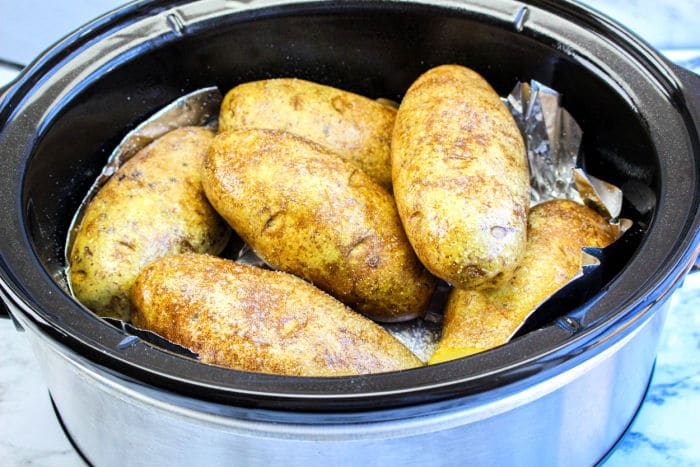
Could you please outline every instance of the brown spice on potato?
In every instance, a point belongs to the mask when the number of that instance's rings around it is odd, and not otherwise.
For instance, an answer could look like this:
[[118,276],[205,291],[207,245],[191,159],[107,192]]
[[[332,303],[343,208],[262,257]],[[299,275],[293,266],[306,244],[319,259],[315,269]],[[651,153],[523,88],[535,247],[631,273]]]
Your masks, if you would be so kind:
[[361,170],[319,145],[296,135],[276,130],[248,129],[224,132],[218,135],[204,164],[203,184],[210,202],[250,247],[270,265],[305,278],[361,313],[380,321],[402,321],[422,315],[437,282],[418,261],[405,236],[391,195]]
[[588,207],[568,200],[553,200],[536,206],[529,212],[528,241],[524,258],[511,278],[500,288],[489,290],[465,290],[455,289],[451,292],[445,312],[442,337],[429,363],[437,363],[458,358],[489,349],[507,342],[533,310],[568,282],[581,273],[583,247],[604,247],[615,241],[615,231],[603,217]]
[[129,291],[141,268],[151,261],[164,255],[185,252],[206,252],[216,254],[223,249],[230,235],[230,230],[207,201],[201,185],[201,165],[214,136],[211,131],[196,127],[186,127],[169,132],[144,148],[120,167],[90,202],[75,237],[69,256],[69,271],[72,290],[79,301],[99,315],[113,317],[128,321],[130,316]]
[[262,128],[282,130],[297,134],[325,146],[337,155],[355,164],[387,189],[391,184],[391,167],[390,142],[396,112],[395,108],[353,93],[301,79],[279,78],[239,84],[227,93],[221,107],[219,122],[219,131],[248,128]]
[[241,370],[300,376],[339,376],[394,371],[422,366],[421,362],[405,347],[382,328],[307,282],[290,274],[240,264],[206,255],[184,254],[159,259],[147,266],[136,280],[131,296],[134,304],[133,321],[136,326],[152,331],[199,354],[202,362]]
[[526,227],[529,198],[529,182],[527,160],[521,135],[509,112],[489,84],[473,70],[457,65],[443,65],[427,71],[412,84],[401,103],[397,114],[392,143],[393,186],[397,207],[407,235],[418,257],[432,273],[457,287],[494,287],[508,279],[522,257],[526,239]]

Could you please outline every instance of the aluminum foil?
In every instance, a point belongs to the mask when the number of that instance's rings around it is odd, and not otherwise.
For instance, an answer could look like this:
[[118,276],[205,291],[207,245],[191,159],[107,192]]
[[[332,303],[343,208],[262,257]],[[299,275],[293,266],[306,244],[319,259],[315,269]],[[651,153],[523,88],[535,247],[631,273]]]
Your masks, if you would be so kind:
[[[631,226],[631,221],[618,218],[622,205],[623,193],[618,187],[589,175],[577,165],[582,135],[581,128],[574,119],[561,105],[561,97],[558,92],[534,80],[529,83],[518,83],[503,101],[511,112],[523,136],[530,168],[531,206],[553,199],[567,199],[587,205],[600,213],[609,220],[618,237]],[[429,307],[425,318],[406,323],[383,326],[425,362],[429,359],[440,337],[442,313],[449,293],[449,286],[442,282]],[[550,298],[573,285],[594,277],[594,273],[600,262],[596,249],[588,248],[582,250],[582,270]],[[537,308],[530,313],[530,318],[537,312]]]
[[[553,199],[568,199],[587,204],[603,214],[617,228],[620,235],[630,225],[629,221],[618,221],[622,200],[622,192],[619,188],[589,175],[576,166],[582,134],[581,129],[568,112],[560,106],[560,94],[536,81],[528,83],[518,83],[510,94],[502,100],[510,110],[523,135],[529,161],[532,205]],[[75,230],[79,225],[86,207],[100,188],[119,167],[141,149],[160,136],[176,128],[192,125],[215,127],[222,96],[218,89],[213,87],[199,90],[178,99],[155,114],[128,134],[114,150],[101,174],[90,189],[73,220],[66,244],[66,260]],[[423,318],[404,323],[391,323],[383,326],[425,362],[429,359],[440,337],[442,315],[450,290],[448,283],[441,282]],[[238,244],[229,249],[227,256],[238,262],[269,268],[246,244]],[[135,329],[130,325],[109,320],[111,324],[155,345],[163,346],[162,338],[150,339],[150,333]],[[584,267],[572,282],[583,280],[600,262],[595,256],[582,251]],[[166,346],[170,351],[191,357],[192,353],[182,352],[174,345]]]
[[619,216],[622,204],[623,194],[619,188],[585,173],[577,164],[582,136],[581,128],[571,115],[560,105],[561,95],[556,91],[534,80],[529,83],[518,83],[504,101],[520,129],[524,139],[530,169],[531,205],[554,199],[567,199],[589,205],[609,219],[615,219]]
[[557,92],[535,81],[529,83],[518,83],[508,97],[504,100],[520,129],[525,143],[530,169],[531,201],[533,205],[547,200],[563,198],[581,202],[575,183],[572,171],[576,164],[582,132],[579,126],[567,111],[560,107],[560,98]]

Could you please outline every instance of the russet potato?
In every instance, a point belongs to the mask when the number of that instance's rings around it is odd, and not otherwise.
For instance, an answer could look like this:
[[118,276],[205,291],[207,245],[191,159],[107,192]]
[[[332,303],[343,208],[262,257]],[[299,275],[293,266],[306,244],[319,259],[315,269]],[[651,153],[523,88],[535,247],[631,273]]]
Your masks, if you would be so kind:
[[136,326],[152,331],[199,354],[202,362],[241,370],[299,376],[340,376],[395,371],[422,366],[421,362],[402,344],[381,327],[300,278],[280,271],[272,271],[202,254],[183,254],[159,259],[147,266],[137,278],[131,294],[134,305],[133,322]]
[[390,106],[363,96],[332,87],[300,79],[280,78],[242,83],[230,90],[226,95],[222,104],[219,119],[219,128],[221,132],[233,129],[260,128],[283,130],[302,136],[326,147],[344,159],[352,162],[386,188],[391,186],[391,165],[390,144],[396,109]]
[[352,308],[375,320],[387,322],[403,321],[422,315],[437,282],[419,262],[405,236],[391,194],[355,165],[336,156],[324,147],[296,135],[277,130],[248,129],[228,131],[217,135],[203,168],[203,186],[211,203],[248,245],[269,265],[305,278]]
[[197,127],[186,127],[169,132],[144,148],[120,167],[98,192],[87,207],[69,253],[69,276],[72,289],[77,299],[99,315],[118,318],[128,322],[130,314],[129,291],[141,268],[158,257],[181,252],[219,253],[228,241],[230,230],[206,199],[201,184],[201,165],[214,137],[211,131]]
[[582,272],[582,247],[605,247],[616,239],[615,231],[603,217],[588,207],[568,200],[555,200],[536,205],[530,212],[529,218],[528,241],[524,258],[509,281],[497,289],[485,290],[465,290],[455,289],[451,292],[445,312],[442,336],[429,362],[433,364],[474,354],[506,343],[536,307]]
[[524,254],[529,196],[528,164],[521,134],[511,115],[491,86],[476,72],[458,65],[445,65],[431,69],[422,75],[410,86],[398,109],[391,148],[392,153],[393,189],[398,210],[408,238],[421,261],[432,273],[458,288],[495,287],[508,279]]

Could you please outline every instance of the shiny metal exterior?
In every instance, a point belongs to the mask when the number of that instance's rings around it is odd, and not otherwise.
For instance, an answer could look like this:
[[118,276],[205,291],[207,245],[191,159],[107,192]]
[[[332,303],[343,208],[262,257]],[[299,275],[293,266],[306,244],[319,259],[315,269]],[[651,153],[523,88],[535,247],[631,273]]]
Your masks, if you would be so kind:
[[[630,423],[642,400],[653,369],[654,356],[667,308],[667,302],[631,333],[599,353],[585,355],[569,369],[533,385],[527,380],[478,395],[414,408],[347,414],[304,414],[245,409],[191,399],[125,379],[68,350],[35,329],[28,333],[47,380],[50,392],[68,432],[87,459],[96,466],[146,465],[157,459],[160,465],[234,465],[257,466],[282,465],[537,465],[588,466],[602,459]],[[22,313],[15,313],[25,328],[35,327]]]
[[[592,465],[605,455],[631,421],[643,397],[651,373],[667,301],[700,252],[700,139],[700,79],[665,62],[656,52],[604,18],[567,2],[491,0],[326,2],[275,0],[248,3],[224,0],[135,2],[90,24],[38,59],[0,98],[0,154],[0,208],[6,215],[0,229],[0,295],[33,343],[58,411],[77,446],[95,466],[125,465]],[[192,87],[211,86],[211,79],[224,86],[250,75],[250,65],[279,74],[295,71],[382,95],[394,95],[427,61],[468,61],[488,72],[504,88],[504,77],[539,74],[558,88],[585,87],[585,96],[569,91],[569,104],[586,118],[599,156],[588,161],[626,181],[630,167],[659,202],[653,213],[644,211],[648,229],[630,242],[629,261],[609,275],[609,283],[590,303],[505,346],[473,357],[412,371],[345,379],[287,378],[216,368],[176,356],[131,338],[79,307],[59,285],[63,272],[62,249],[67,221],[80,200],[70,198],[94,180],[88,170],[102,167],[100,156],[115,134]],[[73,131],[88,116],[93,124],[77,139]],[[622,159],[605,151],[612,142],[624,149]],[[370,79],[381,65],[383,79]],[[613,131],[629,136],[621,142]]]

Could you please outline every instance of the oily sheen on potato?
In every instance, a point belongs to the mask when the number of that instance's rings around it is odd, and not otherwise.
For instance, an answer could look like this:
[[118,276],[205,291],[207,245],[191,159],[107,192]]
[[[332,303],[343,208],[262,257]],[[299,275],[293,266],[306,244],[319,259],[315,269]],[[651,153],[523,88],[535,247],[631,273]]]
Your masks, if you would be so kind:
[[241,370],[299,376],[340,376],[394,371],[422,366],[421,362],[405,347],[381,327],[300,278],[280,271],[272,271],[202,254],[182,254],[159,259],[147,266],[138,277],[132,291],[134,309],[132,316],[134,325],[152,331],[199,354],[202,362]]
[[325,146],[343,158],[354,163],[386,188],[391,185],[391,163],[390,144],[396,109],[363,96],[332,87],[300,79],[280,78],[243,83],[229,90],[222,103],[219,120],[219,131],[247,128],[262,128],[284,130],[301,136]]
[[405,236],[391,195],[363,171],[321,146],[297,135],[278,130],[247,129],[229,131],[217,135],[203,167],[203,186],[212,205],[251,248],[270,265],[306,279],[356,310],[375,320],[390,322],[407,320],[421,315],[433,292],[436,281],[419,262]]
[[470,355],[506,343],[535,308],[582,271],[582,247],[604,247],[615,241],[615,234],[609,223],[595,211],[581,204],[566,200],[553,200],[536,206],[530,211],[528,241],[524,258],[509,281],[497,289],[485,290],[465,290],[453,289],[446,308],[442,336],[429,363],[437,363]]
[[489,84],[475,72],[459,65],[444,65],[429,70],[417,79],[408,90],[398,109],[391,148],[392,152],[393,187],[396,204],[408,238],[421,261],[432,273],[459,288],[494,287],[508,279],[524,254],[529,193],[528,164],[521,135],[509,112]]
[[201,166],[214,136],[211,131],[197,127],[186,127],[169,132],[141,150],[121,167],[98,192],[86,209],[69,254],[69,274],[72,290],[79,301],[99,315],[118,318],[128,322],[130,314],[129,291],[141,268],[158,257],[181,252],[196,252],[218,254],[224,247],[230,235],[230,230],[206,199],[201,184]]

